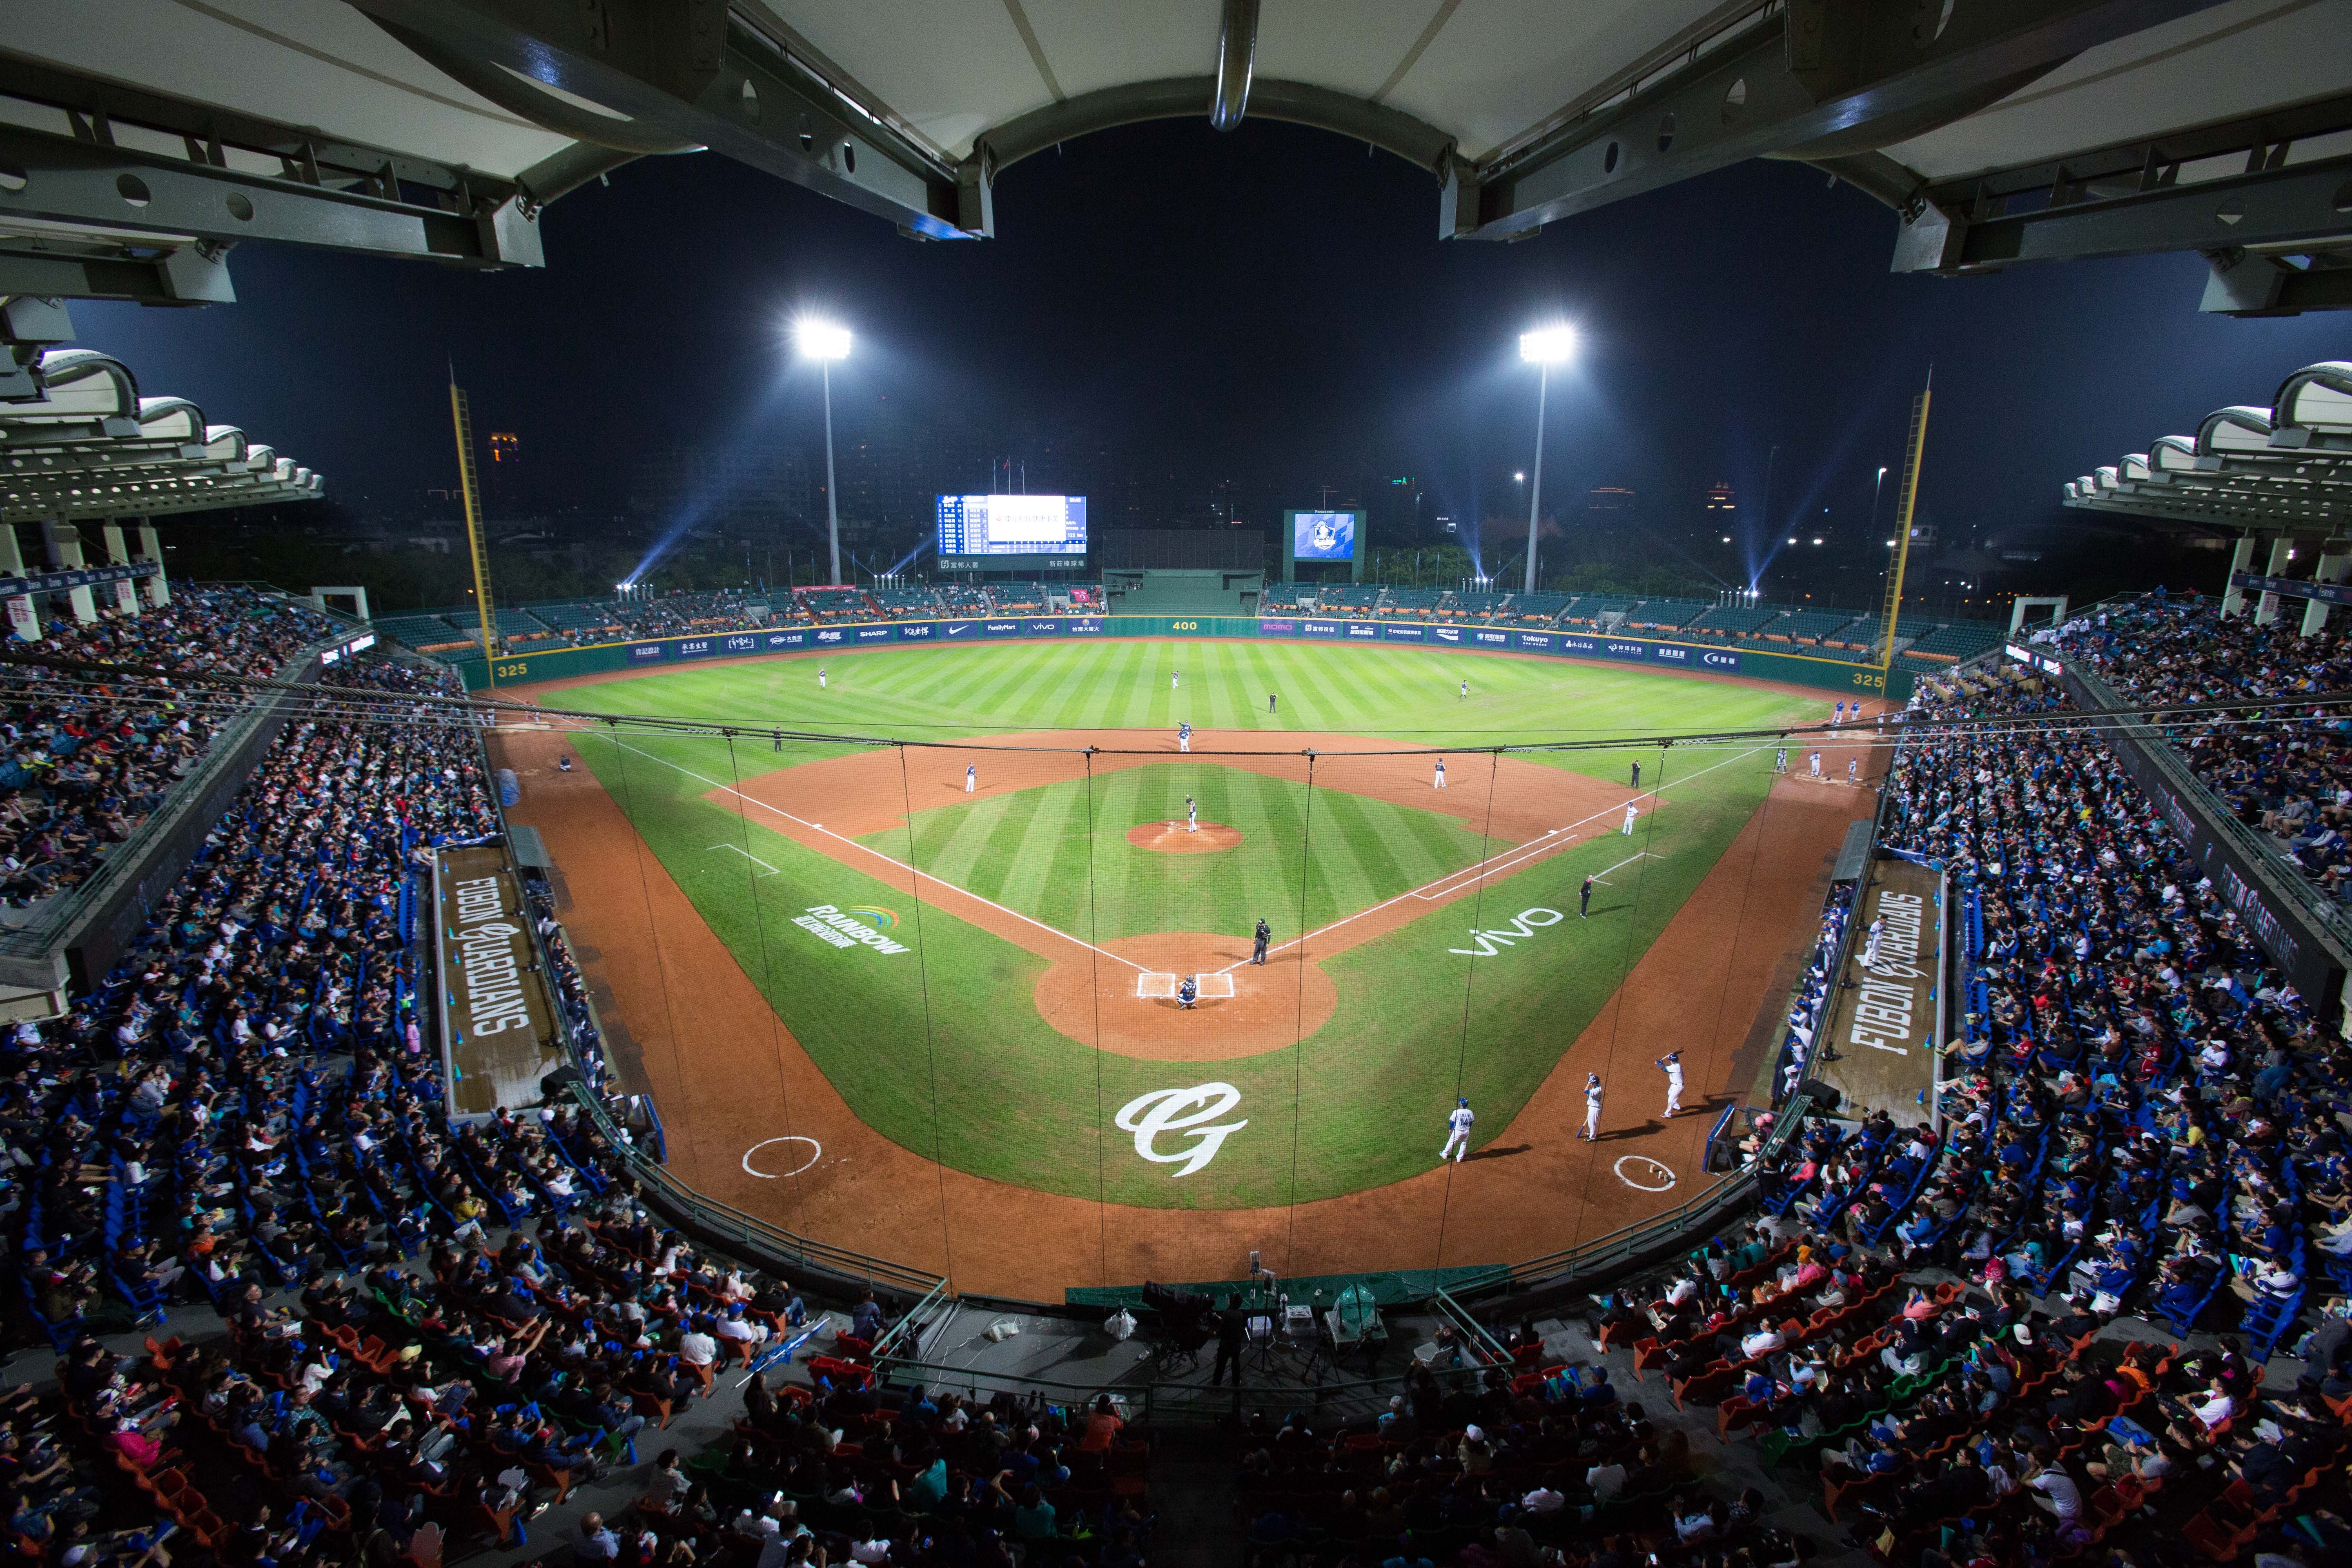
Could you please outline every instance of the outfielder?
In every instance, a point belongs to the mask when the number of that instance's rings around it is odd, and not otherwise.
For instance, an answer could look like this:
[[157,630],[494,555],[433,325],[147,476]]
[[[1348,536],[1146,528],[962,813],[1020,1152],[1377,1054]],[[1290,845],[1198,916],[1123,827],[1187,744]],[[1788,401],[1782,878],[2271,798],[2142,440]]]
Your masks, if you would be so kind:
[[1181,678],[1177,672],[1171,671],[1171,691],[1181,689]]
[[1667,1100],[1664,1115],[1668,1119],[1675,1117],[1681,1110],[1681,1097],[1685,1087],[1680,1050],[1675,1050],[1656,1060],[1655,1064],[1664,1071],[1667,1080]]
[[1459,1098],[1457,1107],[1447,1117],[1449,1135],[1441,1152],[1440,1160],[1442,1164],[1450,1155],[1458,1164],[1466,1155],[1470,1133],[1475,1115],[1470,1110],[1466,1098]]
[[1635,804],[1630,803],[1625,806],[1625,815],[1621,831],[1622,836],[1630,836],[1633,833],[1635,821],[1638,815],[1638,808]]
[[1444,759],[1441,757],[1435,761],[1434,771],[1433,787],[1438,790],[1444,790],[1447,786]]
[[1461,680],[1460,692],[1461,700],[1466,700],[1468,694],[1466,677]]
[[1256,923],[1254,937],[1254,951],[1250,962],[1256,965],[1264,965],[1266,962],[1271,935],[1270,925],[1261,917]]
[[968,764],[964,786],[964,793],[976,793],[976,764]]
[[1585,1141],[1596,1141],[1602,1108],[1603,1091],[1601,1080],[1597,1073],[1589,1073],[1585,1088],[1586,1111],[1584,1126],[1579,1136]]
[[825,668],[821,665],[818,674],[819,684],[821,690],[826,689],[827,683],[827,678]]
[[1178,730],[1178,737],[1180,752],[1189,753],[1192,731],[1188,722],[1180,722]]
[[1188,832],[1197,832],[1197,807],[1193,797],[1188,795],[1186,800],[1188,817]]

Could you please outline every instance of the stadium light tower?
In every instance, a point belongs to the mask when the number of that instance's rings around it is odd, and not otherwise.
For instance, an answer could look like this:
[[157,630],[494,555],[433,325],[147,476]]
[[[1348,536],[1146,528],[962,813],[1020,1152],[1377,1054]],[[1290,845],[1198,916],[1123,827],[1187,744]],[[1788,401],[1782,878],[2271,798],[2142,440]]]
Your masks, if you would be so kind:
[[842,584],[829,380],[831,363],[850,354],[852,337],[847,328],[818,319],[805,317],[795,323],[793,331],[797,349],[805,357],[819,361],[823,379],[826,462],[826,487],[831,584]]
[[1539,511],[1545,411],[1549,368],[1570,358],[1576,347],[1576,335],[1573,328],[1562,322],[1521,334],[1520,348],[1523,360],[1535,363],[1540,367],[1536,447],[1530,488],[1529,526],[1523,591],[1530,595],[1536,592],[1538,565],[1537,534]]

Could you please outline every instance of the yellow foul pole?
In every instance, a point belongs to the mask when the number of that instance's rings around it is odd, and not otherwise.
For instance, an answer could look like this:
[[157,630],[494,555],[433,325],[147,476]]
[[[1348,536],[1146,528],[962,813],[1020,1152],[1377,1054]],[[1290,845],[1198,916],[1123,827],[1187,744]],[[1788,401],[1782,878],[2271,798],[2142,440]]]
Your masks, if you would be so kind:
[[490,577],[480,508],[478,485],[467,395],[452,378],[449,390],[457,451],[462,498],[475,584],[482,646],[490,690],[495,690],[496,645]]
[[1896,631],[1923,457],[1932,386],[1931,381],[1914,400],[1895,521],[1896,536],[1888,571],[1887,588],[1882,616],[1882,643],[1878,668],[1883,676],[1891,669],[1895,656]]

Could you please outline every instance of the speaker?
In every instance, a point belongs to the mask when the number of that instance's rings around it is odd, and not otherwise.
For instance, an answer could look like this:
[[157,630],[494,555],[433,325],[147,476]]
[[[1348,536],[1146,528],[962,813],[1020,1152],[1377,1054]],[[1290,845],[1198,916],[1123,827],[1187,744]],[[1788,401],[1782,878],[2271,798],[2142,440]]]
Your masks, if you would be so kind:
[[1843,1097],[1840,1091],[1817,1079],[1805,1079],[1800,1085],[1799,1093],[1809,1098],[1813,1110],[1817,1113],[1834,1116],[1840,1111]]

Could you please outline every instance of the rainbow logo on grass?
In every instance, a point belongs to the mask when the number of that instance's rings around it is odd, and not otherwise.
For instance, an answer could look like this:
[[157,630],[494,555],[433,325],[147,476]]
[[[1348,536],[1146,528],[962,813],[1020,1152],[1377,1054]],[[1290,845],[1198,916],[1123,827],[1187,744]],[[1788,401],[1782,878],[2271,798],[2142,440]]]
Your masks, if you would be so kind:
[[860,919],[879,930],[894,929],[899,922],[899,918],[894,910],[877,906],[849,906],[844,908],[843,912]]

